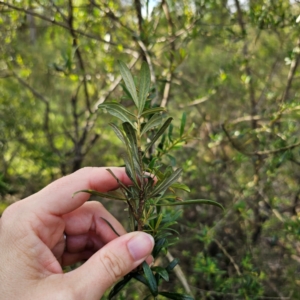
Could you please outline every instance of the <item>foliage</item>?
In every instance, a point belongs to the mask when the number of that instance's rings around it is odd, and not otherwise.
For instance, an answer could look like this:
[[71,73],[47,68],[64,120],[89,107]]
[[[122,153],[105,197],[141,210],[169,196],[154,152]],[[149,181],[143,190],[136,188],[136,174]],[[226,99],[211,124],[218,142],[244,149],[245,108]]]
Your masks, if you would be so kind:
[[[172,118],[164,119],[165,108],[155,106],[151,108],[151,100],[148,96],[151,84],[150,71],[146,62],[142,64],[137,84],[136,85],[131,73],[125,63],[119,60],[119,67],[125,84],[123,88],[125,93],[135,104],[135,111],[131,112],[117,102],[100,103],[99,108],[118,118],[122,123],[122,129],[113,123],[110,124],[115,133],[125,146],[127,152],[123,155],[126,173],[132,181],[132,186],[125,186],[110,169],[106,169],[120,185],[120,195],[115,192],[101,193],[91,190],[82,190],[77,192],[84,192],[104,198],[120,200],[127,203],[131,227],[130,231],[144,231],[154,236],[155,244],[152,254],[155,260],[163,248],[166,252],[168,246],[171,242],[171,225],[175,225],[178,214],[171,217],[161,209],[161,206],[178,206],[196,204],[208,204],[223,207],[215,201],[202,199],[182,201],[175,193],[175,189],[189,190],[186,185],[177,182],[182,172],[180,168],[174,170],[162,163],[162,155],[167,155],[171,148],[169,146],[174,140],[171,124]],[[175,260],[168,267],[157,266],[150,268],[146,262],[135,271],[125,276],[123,280],[116,284],[108,296],[110,300],[133,278],[143,283],[149,288],[150,294],[155,299],[160,295],[169,299],[182,300],[194,299],[188,295],[159,291],[158,288],[161,280],[169,281],[169,274],[179,261]],[[179,136],[176,140],[180,143],[186,142],[190,137],[184,131],[186,116],[182,116]],[[160,147],[153,149],[155,142],[160,140]],[[113,231],[116,232],[113,227],[109,224]]]
[[[162,290],[190,294],[196,299],[299,299],[299,213],[300,209],[299,170],[299,1],[242,0],[94,1],[84,0],[56,1],[33,0],[15,1],[0,1],[0,164],[1,180],[8,188],[1,191],[1,210],[10,203],[35,192],[54,179],[86,165],[106,166],[122,165],[123,144],[106,126],[112,119],[111,115],[95,113],[96,106],[117,101],[129,111],[136,112],[128,94],[121,99],[120,74],[116,61],[121,60],[134,70],[140,70],[142,61],[149,63],[152,86],[150,95],[152,107],[164,107],[173,118],[172,125],[166,131],[161,160],[163,164],[182,167],[180,182],[189,186],[191,198],[215,199],[225,207],[225,214],[213,206],[186,206],[175,228],[181,236],[176,246],[167,252],[180,258],[180,263],[169,276],[169,282],[162,281]],[[145,290],[132,280],[115,296],[121,299],[140,299]],[[102,199],[110,211],[126,224],[122,202]],[[186,117],[185,128],[191,128],[189,135],[194,138],[182,144],[178,141],[183,111]],[[177,211],[176,207],[160,207],[171,215]],[[162,257],[162,265],[168,265],[170,258]],[[157,140],[155,149],[159,152],[161,140]],[[168,139],[168,132],[175,136],[172,141]],[[177,150],[168,155],[163,150]],[[185,191],[178,190],[179,198]]]

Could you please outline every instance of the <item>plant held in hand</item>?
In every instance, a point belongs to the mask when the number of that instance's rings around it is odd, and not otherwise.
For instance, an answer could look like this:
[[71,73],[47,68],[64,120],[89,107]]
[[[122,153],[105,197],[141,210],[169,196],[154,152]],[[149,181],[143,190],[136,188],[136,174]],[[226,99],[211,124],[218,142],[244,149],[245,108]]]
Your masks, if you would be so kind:
[[[155,260],[162,249],[166,249],[170,243],[171,227],[179,216],[178,213],[170,214],[163,211],[162,206],[170,206],[200,204],[208,204],[223,207],[215,201],[201,199],[184,201],[176,196],[175,190],[189,191],[188,186],[177,182],[182,172],[181,168],[175,169],[162,163],[163,156],[168,156],[172,161],[173,157],[168,154],[170,150],[177,147],[188,139],[188,134],[184,133],[186,117],[183,113],[179,134],[178,138],[172,138],[172,117],[166,117],[166,110],[162,107],[151,107],[151,85],[150,72],[147,64],[143,63],[140,72],[137,85],[125,63],[118,61],[119,66],[125,85],[122,86],[126,96],[134,102],[134,110],[130,111],[119,103],[111,102],[100,104],[99,108],[118,118],[122,123],[122,128],[114,124],[110,124],[115,133],[125,146],[126,152],[123,157],[127,174],[132,181],[132,186],[125,186],[110,169],[106,169],[113,176],[120,186],[119,190],[107,193],[102,193],[91,190],[83,190],[78,192],[85,192],[105,198],[123,201],[127,203],[131,226],[130,231],[144,231],[152,235],[155,240],[155,246],[152,254]],[[169,281],[169,274],[179,262],[175,258],[167,267],[155,266],[151,268],[146,262],[136,270],[128,274],[114,286],[109,295],[110,300],[132,279],[138,280],[149,288],[149,294],[144,299],[157,299],[158,295],[170,299],[194,299],[190,296],[176,293],[160,291],[158,287],[163,280]],[[154,148],[156,142],[160,141],[158,147]],[[112,229],[117,234],[111,224],[106,221]]]

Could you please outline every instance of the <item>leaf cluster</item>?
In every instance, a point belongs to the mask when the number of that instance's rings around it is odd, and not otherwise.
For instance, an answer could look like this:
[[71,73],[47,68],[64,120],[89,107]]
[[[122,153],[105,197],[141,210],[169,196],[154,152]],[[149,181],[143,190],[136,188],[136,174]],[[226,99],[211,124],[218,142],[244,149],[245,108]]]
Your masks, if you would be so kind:
[[[174,169],[170,166],[165,166],[162,162],[162,155],[168,155],[169,151],[179,144],[183,144],[188,138],[188,134],[184,134],[187,115],[183,114],[178,138],[173,139],[172,117],[167,117],[165,108],[151,106],[151,81],[150,71],[146,62],[142,64],[138,80],[135,80],[125,63],[119,60],[118,64],[124,83],[123,88],[125,95],[134,103],[134,108],[130,110],[117,102],[108,102],[99,105],[99,109],[108,113],[121,121],[121,125],[110,123],[111,128],[123,144],[126,150],[123,156],[126,173],[132,182],[132,186],[125,186],[110,169],[106,169],[118,183],[120,187],[118,191],[105,193],[89,190],[79,191],[106,198],[127,202],[131,226],[130,231],[144,231],[152,235],[155,240],[155,246],[152,254],[155,259],[162,250],[167,248],[171,242],[170,238],[174,230],[170,227],[175,224],[180,213],[169,215],[163,210],[162,206],[176,206],[196,204],[208,204],[223,207],[216,202],[204,199],[188,200],[184,201],[176,195],[176,190],[190,191],[185,184],[178,182],[182,173],[182,168]],[[109,296],[110,300],[133,278],[139,281],[148,287],[150,294],[145,299],[155,298],[159,295],[169,299],[192,299],[190,296],[159,291],[158,287],[162,280],[169,281],[169,274],[178,263],[176,259],[166,267],[157,266],[150,268],[146,262],[135,271],[124,277],[112,290]]]

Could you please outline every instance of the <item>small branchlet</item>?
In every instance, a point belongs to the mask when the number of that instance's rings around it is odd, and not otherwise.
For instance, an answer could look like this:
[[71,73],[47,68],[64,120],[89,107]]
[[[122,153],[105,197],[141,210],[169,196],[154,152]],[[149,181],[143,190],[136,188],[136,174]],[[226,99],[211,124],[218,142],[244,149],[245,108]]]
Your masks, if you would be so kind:
[[[129,215],[131,222],[131,231],[144,231],[152,235],[156,241],[152,254],[155,259],[160,254],[162,249],[167,249],[172,230],[171,226],[176,223],[179,213],[169,214],[164,211],[162,207],[167,206],[202,204],[207,204],[222,207],[219,203],[210,200],[200,199],[184,201],[176,196],[175,190],[189,191],[188,186],[178,182],[182,172],[181,168],[167,167],[162,162],[162,157],[167,156],[174,166],[175,158],[169,154],[170,150],[184,144],[189,138],[189,131],[185,134],[186,114],[183,113],[178,137],[173,138],[172,117],[167,118],[166,108],[160,107],[151,107],[151,77],[147,63],[142,64],[137,85],[135,82],[130,71],[124,62],[118,61],[119,68],[124,81],[123,89],[127,97],[133,101],[134,107],[132,111],[116,102],[101,103],[98,108],[114,116],[122,122],[121,127],[114,124],[110,124],[116,135],[124,145],[126,152],[123,158],[124,160],[126,173],[132,182],[132,186],[125,186],[109,168],[108,170],[118,183],[120,187],[120,192],[100,193],[96,191],[87,190],[81,191],[104,198],[120,200],[127,203]],[[150,268],[145,261],[141,267],[127,275],[113,287],[109,295],[110,300],[124,288],[127,283],[132,279],[139,281],[149,289],[149,298],[156,299],[158,295],[170,299],[179,299],[192,300],[191,296],[175,293],[164,292],[159,290],[159,284],[164,280],[169,281],[169,274],[179,262],[176,258],[166,267],[157,266]],[[156,149],[154,143],[158,143]]]

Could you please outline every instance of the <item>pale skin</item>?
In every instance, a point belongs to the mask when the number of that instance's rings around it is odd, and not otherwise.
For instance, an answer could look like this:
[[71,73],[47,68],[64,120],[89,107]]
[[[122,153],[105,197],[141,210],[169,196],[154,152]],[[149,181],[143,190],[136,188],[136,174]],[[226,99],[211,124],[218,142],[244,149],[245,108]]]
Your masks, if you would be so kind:
[[[108,288],[139,265],[148,258],[153,248],[154,242],[151,236],[142,232],[127,233],[120,223],[98,202],[86,202],[90,196],[86,193],[78,193],[72,199],[72,194],[78,190],[89,189],[105,192],[118,188],[116,180],[103,168],[84,168],[68,176],[62,178],[52,183],[39,192],[8,207],[4,212],[0,220],[0,298],[30,300],[34,299],[77,300],[99,300]],[[115,175],[126,185],[132,184],[122,168],[111,168]],[[63,273],[63,267],[81,261],[86,261],[82,266],[68,273]],[[121,236],[119,237],[114,233],[102,218],[107,219]],[[67,239],[63,238],[65,232]]]

